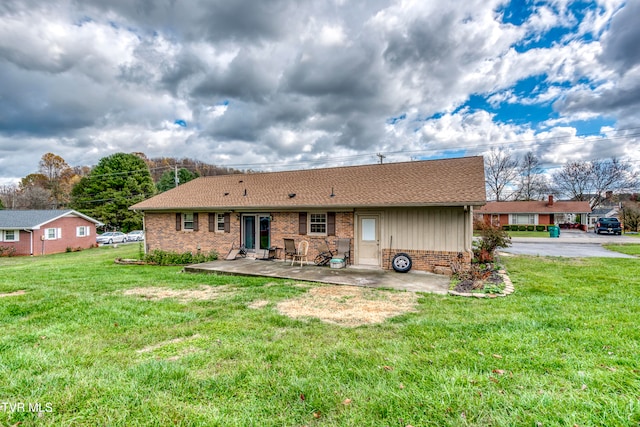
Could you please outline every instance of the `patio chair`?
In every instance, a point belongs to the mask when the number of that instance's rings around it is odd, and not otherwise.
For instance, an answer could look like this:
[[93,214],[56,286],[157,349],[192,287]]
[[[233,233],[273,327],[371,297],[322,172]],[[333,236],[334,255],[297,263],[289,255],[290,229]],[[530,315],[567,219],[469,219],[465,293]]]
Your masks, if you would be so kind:
[[284,240],[284,262],[286,262],[287,258],[291,257],[292,261],[295,254],[297,253],[295,244],[294,239],[286,238]]
[[309,245],[309,241],[303,240],[298,244],[298,249],[296,253],[294,254],[291,266],[292,265],[298,260],[300,260],[300,266],[302,267],[302,263],[304,259],[307,263],[308,262],[307,255]]
[[337,240],[337,250],[334,256],[339,258],[341,256],[344,260],[346,265],[350,264],[350,238],[342,238]]

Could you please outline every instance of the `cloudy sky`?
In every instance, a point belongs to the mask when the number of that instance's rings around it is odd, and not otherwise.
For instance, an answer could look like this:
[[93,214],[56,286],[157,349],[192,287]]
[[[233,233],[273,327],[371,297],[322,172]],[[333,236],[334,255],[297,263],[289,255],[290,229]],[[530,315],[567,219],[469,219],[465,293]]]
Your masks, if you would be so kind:
[[615,156],[640,166],[640,0],[601,0],[597,1],[417,0],[264,0],[2,0],[0,7],[0,183],[11,182],[37,170],[40,157],[48,151],[60,155],[72,166],[95,165],[100,158],[118,152],[142,152],[149,156],[193,157],[209,163],[245,169],[276,170],[377,162],[376,152],[386,155],[385,162],[482,154],[492,147],[505,147],[518,154],[533,150],[550,169],[570,160],[585,160]]

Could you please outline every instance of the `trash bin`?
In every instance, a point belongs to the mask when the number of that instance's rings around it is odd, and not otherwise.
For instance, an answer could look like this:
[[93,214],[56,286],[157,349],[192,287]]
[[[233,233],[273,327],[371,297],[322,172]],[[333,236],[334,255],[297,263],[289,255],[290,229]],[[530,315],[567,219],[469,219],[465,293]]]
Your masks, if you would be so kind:
[[553,238],[559,238],[560,232],[560,230],[558,226],[549,226],[548,228],[550,237]]

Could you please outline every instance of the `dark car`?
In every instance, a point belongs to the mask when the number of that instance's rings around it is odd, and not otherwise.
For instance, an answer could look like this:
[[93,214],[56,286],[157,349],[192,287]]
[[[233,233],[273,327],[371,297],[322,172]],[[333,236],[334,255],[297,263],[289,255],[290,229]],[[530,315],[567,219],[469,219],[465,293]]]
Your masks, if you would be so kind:
[[620,235],[622,230],[621,224],[617,218],[598,218],[598,219],[595,225],[594,231],[596,234],[600,234],[603,232]]

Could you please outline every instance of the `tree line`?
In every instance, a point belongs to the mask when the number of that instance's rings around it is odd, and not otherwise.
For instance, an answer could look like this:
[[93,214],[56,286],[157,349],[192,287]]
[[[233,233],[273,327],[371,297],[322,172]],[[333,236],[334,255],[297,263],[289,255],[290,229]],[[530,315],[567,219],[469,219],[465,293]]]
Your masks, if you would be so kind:
[[241,173],[240,170],[212,165],[188,158],[179,159],[166,157],[148,159],[143,153],[117,153],[103,158],[93,167],[86,166],[72,167],[60,156],[53,153],[47,153],[42,156],[37,171],[26,176],[16,185],[7,185],[0,187],[0,209],[62,209],[71,208],[104,222],[106,229],[117,229],[125,232],[143,227],[141,215],[127,209],[132,205],[154,195],[201,176]]

